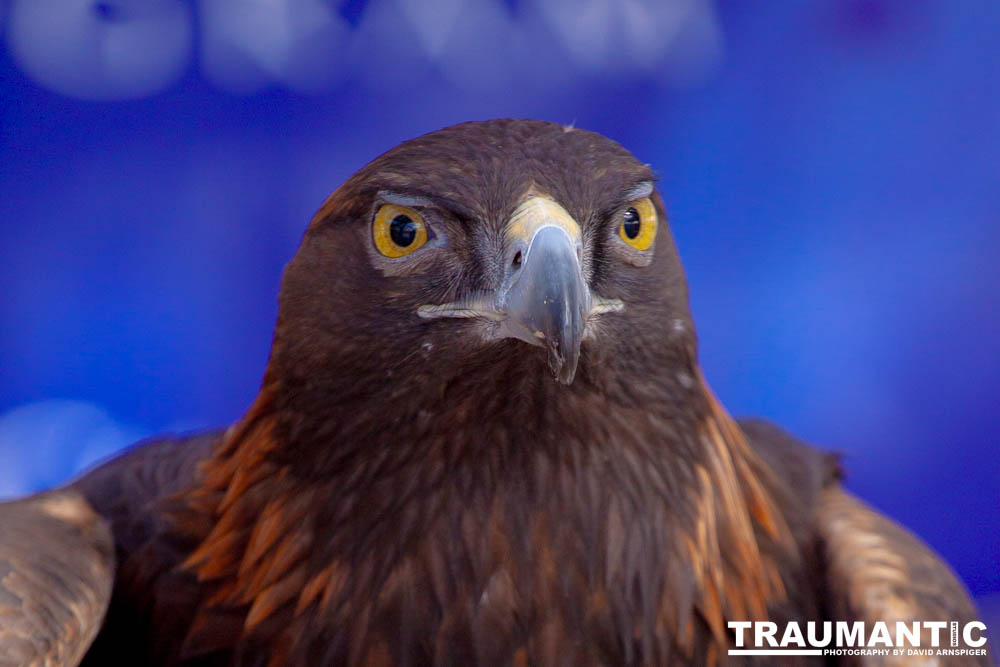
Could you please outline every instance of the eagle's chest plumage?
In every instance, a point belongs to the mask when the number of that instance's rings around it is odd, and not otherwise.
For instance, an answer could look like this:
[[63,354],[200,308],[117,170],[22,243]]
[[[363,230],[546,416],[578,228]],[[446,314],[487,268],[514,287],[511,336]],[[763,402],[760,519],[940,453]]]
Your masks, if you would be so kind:
[[[337,440],[308,443],[312,461],[297,459],[287,438],[296,433],[276,419],[265,392],[260,403],[205,461],[176,526],[191,526],[215,517],[197,547],[177,565],[200,590],[177,658],[254,664],[268,656],[284,664],[700,664],[725,649],[727,619],[764,618],[794,583],[795,547],[787,543],[786,508],[777,507],[761,467],[727,416],[710,413],[689,425],[667,412],[600,410],[591,405],[562,404],[603,416],[585,423],[573,410],[561,413],[542,403],[534,415],[490,414],[508,408],[481,395],[451,402],[452,410],[425,421],[411,420],[411,432],[378,444],[352,435],[350,422],[338,421]],[[518,420],[531,428],[515,430],[496,426]]]
[[[625,441],[616,454],[567,442],[557,455],[543,449],[484,465],[448,469],[446,476],[423,480],[413,471],[378,486],[378,494],[355,500],[349,515],[332,512],[315,522],[316,566],[295,606],[300,610],[283,621],[277,643],[303,664],[703,664],[719,654],[726,641],[716,627],[723,615],[769,605],[770,589],[755,591],[730,568],[747,546],[730,543],[732,530],[697,517],[707,502],[704,466],[685,471],[654,447],[638,449]],[[775,560],[757,553],[772,577],[779,577]],[[720,503],[710,508],[714,512],[726,510]],[[739,563],[748,570],[760,564]]]
[[[814,603],[783,600],[778,589],[804,590],[794,553],[778,543],[792,508],[776,508],[766,495],[747,487],[747,453],[736,447],[708,451],[713,438],[726,438],[717,425],[706,429],[708,441],[670,447],[623,433],[609,440],[603,427],[585,437],[523,441],[480,427],[475,451],[452,449],[453,442],[439,438],[418,454],[385,447],[330,474],[305,477],[282,457],[273,458],[274,421],[262,415],[226,438],[207,461],[187,504],[193,514],[182,526],[215,514],[214,524],[193,552],[163,571],[200,591],[180,609],[170,606],[178,586],[146,583],[141,588],[157,592],[148,631],[157,636],[167,620],[179,628],[155,659],[196,664],[330,664],[702,664],[725,649],[725,619],[740,620],[770,612],[815,618]],[[750,519],[753,514],[767,519],[771,529]]]
[[422,510],[402,507],[364,535],[365,553],[358,551],[358,533],[340,549],[329,552],[326,583],[318,584],[314,608],[294,622],[301,625],[290,634],[314,639],[297,647],[312,660],[378,662],[460,664],[611,664],[641,660],[659,662],[686,652],[691,658],[709,643],[709,629],[693,607],[695,577],[690,568],[689,542],[670,514],[654,478],[662,473],[599,462],[576,467],[569,461],[535,461],[529,473],[442,487],[421,497]]

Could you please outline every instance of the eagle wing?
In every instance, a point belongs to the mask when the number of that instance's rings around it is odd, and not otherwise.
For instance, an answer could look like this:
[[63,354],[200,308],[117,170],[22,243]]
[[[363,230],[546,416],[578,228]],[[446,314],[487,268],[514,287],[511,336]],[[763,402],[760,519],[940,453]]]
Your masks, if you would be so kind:
[[[813,529],[823,569],[820,576],[827,616],[832,620],[864,621],[867,627],[882,620],[894,634],[897,622],[958,621],[961,625],[980,618],[963,585],[945,561],[913,534],[846,491],[839,482],[842,476],[835,457],[819,452],[772,424],[755,420],[741,420],[740,425],[755,450],[796,492],[818,485],[820,490],[812,496]],[[990,664],[988,656],[958,656],[938,656],[938,665]],[[929,634],[921,639],[921,646],[931,646]],[[947,633],[942,631],[941,645],[949,644]],[[798,462],[796,475],[789,461]]]
[[[863,620],[868,628],[877,621],[885,621],[893,633],[897,621],[911,623],[923,621],[958,621],[961,627],[979,616],[964,587],[945,561],[913,534],[841,488],[838,484],[825,489],[821,495],[817,510],[817,525],[826,564],[826,585],[829,592],[828,610],[835,620]],[[989,664],[989,656],[982,656],[981,663],[976,663],[975,656],[955,656],[955,664]],[[921,638],[921,645],[930,646],[930,634]],[[948,633],[942,632],[942,646],[948,646]],[[951,664],[946,657],[939,664]]]
[[109,603],[114,579],[114,547],[109,527],[78,491],[62,489],[0,504],[0,666],[77,665],[98,633]]
[[[166,601],[185,603],[195,595],[185,586],[189,579],[172,571],[190,545],[168,531],[168,516],[174,494],[192,485],[199,460],[203,459],[222,435],[216,432],[184,437],[165,437],[139,443],[122,455],[84,474],[65,488],[0,505],[0,667],[46,665],[109,664],[119,655],[140,655],[150,641],[134,624],[137,610]],[[165,623],[159,636],[170,637],[170,623]],[[186,622],[181,613],[172,613],[176,625]],[[111,636],[99,631],[111,625]]]

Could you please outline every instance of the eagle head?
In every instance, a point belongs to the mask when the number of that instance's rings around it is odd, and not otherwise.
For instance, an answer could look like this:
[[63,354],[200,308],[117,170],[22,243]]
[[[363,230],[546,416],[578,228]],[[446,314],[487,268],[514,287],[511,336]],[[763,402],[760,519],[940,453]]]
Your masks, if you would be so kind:
[[335,191],[316,215],[284,277],[278,326],[269,374],[287,384],[328,385],[330,396],[404,401],[415,392],[430,393],[460,377],[527,386],[543,382],[611,391],[643,383],[664,386],[663,369],[673,369],[682,380],[694,374],[694,336],[688,308],[686,283],[651,169],[615,142],[597,134],[547,122],[506,119],[455,125],[401,144],[366,165]]

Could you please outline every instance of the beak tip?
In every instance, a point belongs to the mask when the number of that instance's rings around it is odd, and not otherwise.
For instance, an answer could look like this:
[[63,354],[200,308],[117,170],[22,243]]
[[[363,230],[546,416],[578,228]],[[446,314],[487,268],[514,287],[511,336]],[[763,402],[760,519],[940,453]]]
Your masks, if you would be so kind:
[[567,359],[555,346],[546,346],[548,350],[548,365],[553,374],[554,378],[561,384],[569,386],[573,382],[578,364],[578,352],[575,348],[571,350],[571,357]]
[[568,386],[572,384],[575,376],[575,368],[564,373],[557,374],[556,379],[559,383],[563,385]]

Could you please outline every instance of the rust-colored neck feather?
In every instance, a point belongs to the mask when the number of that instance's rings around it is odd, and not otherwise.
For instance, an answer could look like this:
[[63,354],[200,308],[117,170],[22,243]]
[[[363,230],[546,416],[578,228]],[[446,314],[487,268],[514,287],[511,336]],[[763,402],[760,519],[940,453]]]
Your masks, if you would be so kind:
[[[277,655],[380,663],[421,652],[427,658],[466,659],[500,663],[519,659],[546,662],[546,650],[568,651],[583,659],[606,660],[615,655],[643,655],[645,660],[713,661],[725,652],[727,620],[762,619],[785,594],[780,569],[794,554],[785,520],[774,498],[771,474],[699,377],[698,398],[688,420],[647,409],[618,413],[588,399],[575,408],[601,417],[581,430],[553,420],[554,437],[532,444],[475,420],[447,435],[428,431],[429,446],[413,456],[402,443],[375,443],[338,467],[312,476],[280,454],[289,429],[282,427],[273,386],[265,387],[244,419],[231,429],[204,468],[204,485],[188,498],[193,511],[216,517],[213,530],[185,563],[208,590],[184,647],[189,654],[264,643]],[[490,446],[463,460],[448,438],[484,438]],[[570,407],[553,411],[569,419],[578,419]]]

